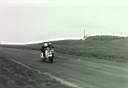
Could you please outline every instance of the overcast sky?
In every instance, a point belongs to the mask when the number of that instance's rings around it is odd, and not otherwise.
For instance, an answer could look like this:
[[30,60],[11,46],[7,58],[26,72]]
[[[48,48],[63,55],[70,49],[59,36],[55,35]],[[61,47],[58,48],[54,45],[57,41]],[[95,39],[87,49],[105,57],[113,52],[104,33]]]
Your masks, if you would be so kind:
[[126,0],[0,0],[0,41],[9,42],[29,42],[42,40],[58,38],[69,37],[81,37],[82,35],[83,29],[85,28],[87,33],[89,34],[94,33],[102,33],[100,32],[109,33],[118,33],[122,32],[128,34],[128,1]]

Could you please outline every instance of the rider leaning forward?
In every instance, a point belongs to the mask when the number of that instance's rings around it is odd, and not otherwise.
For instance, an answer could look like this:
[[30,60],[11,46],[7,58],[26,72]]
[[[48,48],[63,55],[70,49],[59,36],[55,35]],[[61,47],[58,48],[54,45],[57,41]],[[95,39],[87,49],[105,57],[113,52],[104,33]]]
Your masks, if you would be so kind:
[[[54,47],[51,42],[47,42],[43,43],[43,46],[41,48],[41,53],[42,51],[44,58],[46,56],[45,53],[45,51],[48,47],[49,49],[54,51]],[[54,56],[54,55],[53,54],[53,56]]]

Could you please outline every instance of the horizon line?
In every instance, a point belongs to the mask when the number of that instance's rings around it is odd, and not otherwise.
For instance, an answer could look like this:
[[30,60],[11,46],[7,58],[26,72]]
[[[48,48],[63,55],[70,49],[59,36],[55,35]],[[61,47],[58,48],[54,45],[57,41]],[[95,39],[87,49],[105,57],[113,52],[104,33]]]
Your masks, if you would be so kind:
[[24,42],[20,43],[8,42],[1,42],[0,44],[3,45],[23,45],[36,44],[46,42],[53,41],[66,40],[71,40],[69,39],[74,40],[82,39],[82,37],[66,37],[64,38],[59,38],[49,39],[36,41],[30,42]]
[[[18,43],[14,42],[3,42],[3,40],[0,44],[3,45],[23,45],[36,44],[50,41],[54,41],[67,40],[74,40],[83,39],[83,35],[82,37],[65,37],[61,38],[47,39],[35,41],[25,42]],[[125,34],[125,35],[121,33],[102,33],[101,31],[101,34],[96,34],[92,33],[88,34],[89,33],[85,34],[87,37],[92,36],[100,36],[104,35],[109,36],[116,36],[123,37],[127,37],[128,35]]]

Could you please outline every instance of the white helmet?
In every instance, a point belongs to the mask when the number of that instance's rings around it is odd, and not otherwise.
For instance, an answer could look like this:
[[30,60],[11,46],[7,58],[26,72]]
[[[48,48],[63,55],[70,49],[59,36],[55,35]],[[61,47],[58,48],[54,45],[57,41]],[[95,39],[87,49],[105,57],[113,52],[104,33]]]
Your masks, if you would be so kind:
[[46,43],[44,43],[44,46],[47,47],[49,45]]
[[51,45],[53,43],[50,42],[47,44]]

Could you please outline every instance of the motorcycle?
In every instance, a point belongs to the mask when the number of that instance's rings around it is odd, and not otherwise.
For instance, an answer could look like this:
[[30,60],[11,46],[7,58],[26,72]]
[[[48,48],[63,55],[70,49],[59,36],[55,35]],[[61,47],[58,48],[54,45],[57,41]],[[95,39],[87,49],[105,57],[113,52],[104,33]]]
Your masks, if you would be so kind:
[[53,59],[55,55],[54,50],[54,49],[47,48],[45,51],[45,56],[44,55],[43,51],[42,53],[41,51],[41,57],[40,55],[42,62],[43,60],[43,62],[47,60],[51,63],[53,63]]

